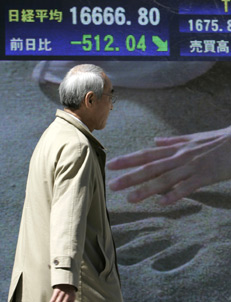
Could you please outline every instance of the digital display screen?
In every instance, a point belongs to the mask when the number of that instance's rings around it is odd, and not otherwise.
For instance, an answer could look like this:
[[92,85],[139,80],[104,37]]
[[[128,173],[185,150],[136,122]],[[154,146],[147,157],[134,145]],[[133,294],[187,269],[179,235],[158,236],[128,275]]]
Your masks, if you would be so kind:
[[198,60],[213,57],[217,59],[229,59],[230,55],[231,11],[231,5],[228,0],[216,2],[205,1],[190,3],[183,1],[149,1],[145,0],[132,2],[119,0],[113,1],[105,0],[99,1],[68,1],[60,1],[50,2],[44,1],[25,3],[12,2],[1,4],[2,20],[1,30],[2,44],[0,59],[31,58],[37,59],[48,58],[64,59],[63,57],[72,59],[77,58],[81,60],[85,58],[104,60],[166,60],[171,61],[182,60]]

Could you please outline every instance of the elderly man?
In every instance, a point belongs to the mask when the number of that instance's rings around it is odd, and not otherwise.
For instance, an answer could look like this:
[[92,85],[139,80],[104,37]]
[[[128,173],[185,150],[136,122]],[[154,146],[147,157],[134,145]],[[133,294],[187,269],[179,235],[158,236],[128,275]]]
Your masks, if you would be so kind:
[[76,301],[95,302],[107,301],[112,302],[120,302],[122,299],[114,245],[111,233],[105,201],[104,167],[105,163],[105,154],[102,146],[92,134],[93,129],[102,130],[105,126],[109,113],[112,109],[113,89],[109,79],[100,67],[88,64],[77,65],[69,71],[59,87],[61,103],[65,106],[64,111],[57,110],[56,119],[43,134],[35,149],[31,159],[27,184],[26,195],[19,235],[8,301],[35,302],[72,302]]

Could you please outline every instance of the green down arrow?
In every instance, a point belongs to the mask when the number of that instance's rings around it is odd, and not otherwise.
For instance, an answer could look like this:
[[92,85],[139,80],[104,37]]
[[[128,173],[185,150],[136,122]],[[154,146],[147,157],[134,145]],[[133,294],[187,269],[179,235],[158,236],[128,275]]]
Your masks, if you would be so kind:
[[168,51],[168,41],[166,40],[165,42],[157,36],[152,36],[152,42],[157,45],[158,48],[157,51]]

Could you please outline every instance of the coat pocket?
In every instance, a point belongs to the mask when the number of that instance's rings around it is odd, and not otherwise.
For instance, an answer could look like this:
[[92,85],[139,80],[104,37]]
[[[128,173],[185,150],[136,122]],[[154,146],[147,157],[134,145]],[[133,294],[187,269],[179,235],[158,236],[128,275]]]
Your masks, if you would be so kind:
[[106,280],[108,278],[112,271],[113,267],[113,262],[111,261],[110,260],[107,256],[104,249],[102,244],[100,240],[97,235],[97,237],[98,245],[100,249],[101,253],[101,255],[100,256],[104,259],[101,259],[104,264],[104,266],[103,270],[99,273],[99,277],[104,279]]
[[8,298],[8,302],[11,302],[20,301],[20,297],[16,297],[16,293],[18,295],[22,295],[22,283],[23,273],[19,271],[20,272],[15,272],[15,273],[12,278],[10,287],[9,292]]

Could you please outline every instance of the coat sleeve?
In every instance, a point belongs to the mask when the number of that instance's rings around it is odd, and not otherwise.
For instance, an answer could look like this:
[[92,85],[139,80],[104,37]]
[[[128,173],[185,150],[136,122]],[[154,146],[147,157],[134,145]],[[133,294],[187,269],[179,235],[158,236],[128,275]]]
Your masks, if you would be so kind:
[[93,155],[89,145],[77,142],[68,142],[59,151],[56,161],[54,176],[53,198],[52,200],[50,222],[50,250],[51,272],[51,285],[54,286],[60,284],[69,284],[78,287],[80,269],[86,234],[86,229],[87,217],[92,198],[94,186]]

